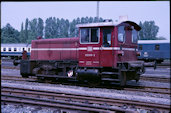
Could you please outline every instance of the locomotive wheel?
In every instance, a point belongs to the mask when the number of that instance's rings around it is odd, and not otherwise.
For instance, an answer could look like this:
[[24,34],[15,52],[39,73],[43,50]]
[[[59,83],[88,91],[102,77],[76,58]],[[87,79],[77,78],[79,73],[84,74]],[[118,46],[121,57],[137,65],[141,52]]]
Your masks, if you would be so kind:
[[101,80],[100,77],[95,79],[90,79],[87,81],[89,85],[94,87],[100,85],[101,84]]
[[28,78],[28,75],[26,74],[21,74],[23,78]]
[[140,78],[140,75],[138,74],[135,80],[136,80],[136,84],[139,80]]
[[88,81],[88,84],[93,87],[100,85],[101,82],[100,81],[96,82],[92,81]]

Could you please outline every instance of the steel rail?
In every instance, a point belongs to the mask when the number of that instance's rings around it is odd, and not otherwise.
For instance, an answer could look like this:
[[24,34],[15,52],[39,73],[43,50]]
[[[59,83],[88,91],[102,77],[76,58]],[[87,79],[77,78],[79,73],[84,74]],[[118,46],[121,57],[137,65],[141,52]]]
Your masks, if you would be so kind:
[[140,76],[140,80],[152,81],[159,82],[168,82],[169,83],[171,79],[171,78],[157,77],[144,76]]
[[20,70],[20,67],[8,66],[1,66],[1,68],[6,69],[11,69]]
[[130,110],[125,110],[125,109],[113,106],[112,107],[108,106],[100,105],[96,106],[91,104],[79,103],[77,101],[77,103],[66,101],[57,100],[49,99],[37,98],[25,96],[20,96],[12,95],[2,94],[1,97],[1,101],[8,102],[20,103],[24,104],[28,104],[37,105],[53,107],[69,109],[75,110],[90,111],[97,112],[101,112],[108,113],[114,111],[126,113],[137,113],[136,111]]
[[[154,86],[156,87],[148,86],[133,86],[129,85],[125,88],[118,89],[120,90],[134,91],[145,92],[154,93],[165,94],[169,95],[167,94],[171,94],[170,89],[171,88],[160,87]],[[34,77],[32,78],[23,78],[19,76],[3,76],[5,75],[1,76],[1,80],[7,80],[22,81],[37,82],[39,82],[36,80],[38,79]],[[111,87],[111,89],[117,89],[119,88],[117,87],[113,87],[115,86]],[[105,88],[105,86],[100,86],[97,88]],[[69,84],[64,84],[67,85],[71,85],[71,83],[67,83]],[[49,82],[47,83],[51,83],[53,82]],[[86,87],[88,87],[87,85]],[[78,85],[79,87],[79,84]]]
[[21,81],[30,81],[34,82],[37,81],[37,78],[34,77],[30,78],[24,78],[20,76],[13,76],[5,75],[1,75],[1,80],[8,80]]
[[132,106],[136,106],[136,108],[143,108],[150,110],[157,109],[164,110],[168,111],[170,109],[170,105],[161,104],[146,102],[137,101],[133,100],[118,99],[112,98],[101,97],[95,96],[89,96],[85,95],[71,94],[67,93],[55,92],[49,91],[37,90],[22,88],[17,88],[3,87],[2,85],[1,90],[2,94],[7,93],[13,94],[12,93],[20,94],[24,95],[23,94],[27,96],[32,95],[32,96],[35,95],[39,97],[43,96],[44,97],[49,97],[55,99],[62,100],[60,99],[65,100],[63,99],[67,100],[79,102],[87,102],[93,104],[98,104],[102,105],[106,104],[112,106],[121,106],[126,105],[131,107]]
[[140,89],[140,87],[138,88],[124,88],[124,90],[131,91],[145,92],[154,93],[165,94],[170,95],[171,94],[170,89],[171,88],[167,88],[155,87],[151,87],[145,86],[144,88]]

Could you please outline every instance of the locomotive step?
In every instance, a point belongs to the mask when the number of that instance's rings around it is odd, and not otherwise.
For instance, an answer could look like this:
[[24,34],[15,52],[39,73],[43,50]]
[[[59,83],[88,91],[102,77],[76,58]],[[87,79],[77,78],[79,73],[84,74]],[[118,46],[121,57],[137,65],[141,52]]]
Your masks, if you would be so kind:
[[54,78],[52,77],[57,78],[69,78],[76,79],[76,77],[70,77],[66,76],[54,75],[46,75],[40,74],[36,74],[37,77],[50,77]]
[[100,80],[105,81],[112,81],[110,82],[115,81],[119,82],[121,80],[117,79],[107,78],[103,78]]
[[103,72],[100,74],[105,75],[119,75],[119,73],[117,72]]

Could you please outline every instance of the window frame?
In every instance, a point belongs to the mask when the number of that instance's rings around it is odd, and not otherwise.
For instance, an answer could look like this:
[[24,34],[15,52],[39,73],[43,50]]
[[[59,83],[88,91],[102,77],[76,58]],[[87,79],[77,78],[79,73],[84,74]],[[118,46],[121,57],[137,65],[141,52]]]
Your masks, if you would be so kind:
[[5,48],[3,48],[3,51],[7,51],[7,49]]
[[[138,44],[138,31],[136,29],[132,29],[132,43],[136,44],[137,42]],[[137,32],[137,38],[136,42],[133,42],[133,30]]]
[[[138,50],[143,50],[143,45],[139,45],[138,49]],[[141,46],[141,49],[139,49],[140,48]]]
[[14,52],[18,51],[17,50],[16,46],[14,49]]
[[[126,35],[125,26],[123,25],[119,26],[118,27],[118,31],[117,38],[118,42],[123,43],[125,43],[126,39]],[[120,41],[119,39],[119,35],[118,37],[119,33],[119,27],[120,27],[123,26],[124,28],[124,30],[123,41]]]
[[[160,45],[159,44],[155,44],[155,50],[158,51],[160,50]],[[157,47],[158,47],[158,48],[157,49]]]
[[[79,40],[80,44],[99,44],[100,42],[100,27],[92,27],[90,28],[80,28],[80,42]],[[89,41],[91,41],[91,29],[94,29],[92,28],[97,28],[98,30],[98,42],[84,42],[86,43],[81,42],[81,29],[89,29]]]
[[11,52],[12,50],[11,46],[10,48],[9,46],[8,51]]
[[[102,34],[103,34],[102,39],[102,46],[105,47],[107,47],[103,45],[105,44],[103,44],[104,42],[104,31],[103,30],[107,30],[106,29],[110,30],[111,31],[110,34],[110,46],[107,46],[108,47],[112,47],[112,29],[110,28],[108,29],[109,28],[104,28],[103,27]],[[106,39],[107,37],[106,41],[107,40],[108,43],[108,37],[107,35]]]
[[31,48],[30,50],[30,46],[28,49],[28,52],[30,52]]

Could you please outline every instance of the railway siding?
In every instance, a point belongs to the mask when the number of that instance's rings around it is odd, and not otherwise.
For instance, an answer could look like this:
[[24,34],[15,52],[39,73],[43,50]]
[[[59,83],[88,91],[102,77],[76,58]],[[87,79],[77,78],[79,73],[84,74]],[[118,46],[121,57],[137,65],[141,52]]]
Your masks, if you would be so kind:
[[[105,112],[104,110],[115,111],[130,112],[134,112],[127,109],[125,109],[115,106],[120,106],[127,105],[127,108],[131,106],[129,105],[134,105],[138,108],[145,108],[149,110],[153,110],[155,108],[159,108],[157,109],[166,111],[170,109],[169,105],[161,104],[149,103],[138,101],[131,101],[122,99],[118,99],[95,96],[91,96],[75,94],[65,93],[66,92],[61,93],[49,91],[25,89],[21,88],[7,87],[3,87],[2,85],[2,93],[1,97],[3,97],[1,101],[10,102],[24,103],[28,104],[28,100],[29,101],[34,99],[34,103],[33,103],[30,102],[29,104],[36,104],[40,105],[49,104],[46,102],[50,102],[50,104],[55,103],[57,104],[56,107],[64,107],[65,105],[65,108],[73,109],[73,108],[78,110],[81,109],[85,110],[85,107],[87,110],[94,111],[98,111],[99,110]],[[15,100],[13,99],[18,99],[21,101]],[[82,107],[84,108],[79,108]]]
[[122,94],[111,92],[112,93],[108,92],[103,92],[92,90],[87,90],[83,88],[84,89],[78,89],[78,87],[72,88],[68,88],[70,89],[63,87],[55,87],[44,85],[43,84],[40,86],[36,85],[38,86],[32,85],[22,85],[21,87],[21,84],[13,83],[2,83],[1,86],[6,86],[15,87],[31,89],[40,89],[46,91],[51,91],[64,93],[63,92],[67,93],[80,94],[81,94],[89,96],[94,96],[92,95],[96,96],[105,97],[109,98],[107,97],[113,98],[124,99],[132,101],[132,100],[145,102],[149,103],[147,102],[152,102],[165,104],[170,105],[170,99],[159,98],[151,97],[145,97],[136,95]]

